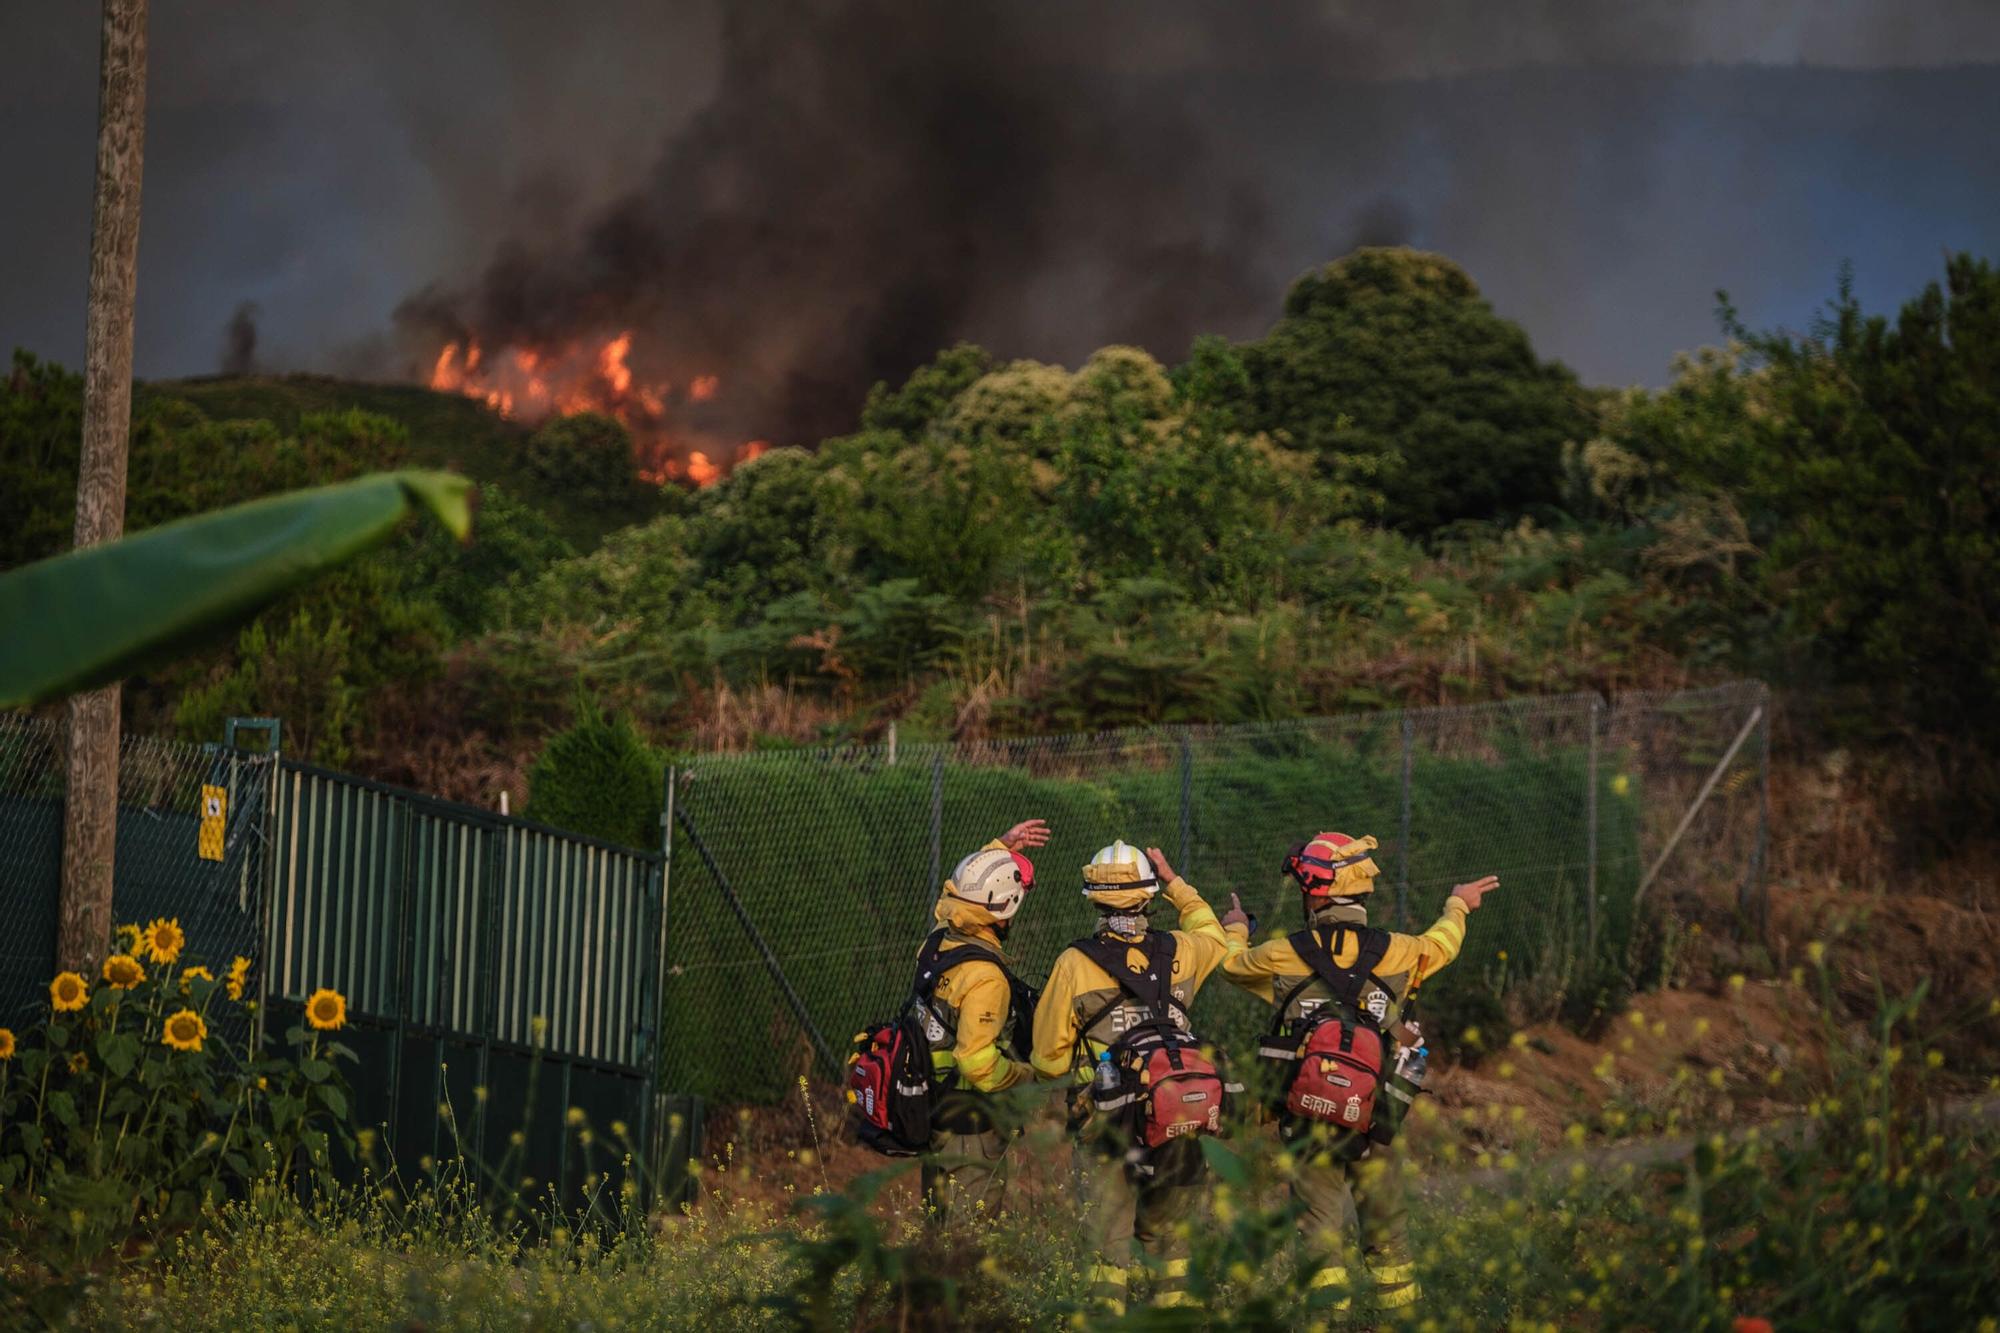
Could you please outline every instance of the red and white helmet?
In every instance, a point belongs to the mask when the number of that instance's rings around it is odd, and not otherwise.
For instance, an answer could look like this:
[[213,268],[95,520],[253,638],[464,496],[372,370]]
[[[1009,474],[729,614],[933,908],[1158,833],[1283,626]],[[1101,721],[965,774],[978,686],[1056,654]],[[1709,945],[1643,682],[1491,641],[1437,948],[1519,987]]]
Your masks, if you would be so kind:
[[954,870],[948,890],[953,896],[986,909],[996,921],[1005,921],[1013,916],[1033,884],[1034,870],[1028,859],[1018,853],[998,848],[989,848],[974,852],[963,859]]
[[1358,897],[1371,893],[1379,868],[1370,854],[1379,844],[1371,835],[1356,839],[1337,832],[1322,832],[1306,842],[1295,845],[1284,858],[1283,871],[1295,880],[1308,897]]

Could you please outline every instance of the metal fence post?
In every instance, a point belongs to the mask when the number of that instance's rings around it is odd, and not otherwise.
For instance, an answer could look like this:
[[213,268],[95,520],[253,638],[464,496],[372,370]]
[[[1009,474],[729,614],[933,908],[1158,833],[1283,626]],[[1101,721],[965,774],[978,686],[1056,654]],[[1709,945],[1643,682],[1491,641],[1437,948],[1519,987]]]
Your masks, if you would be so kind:
[[[1766,707],[1762,722],[1759,753],[1759,806],[1757,830],[1748,874],[1745,883],[1747,901],[1741,904],[1747,914],[1753,913],[1760,937],[1766,933],[1768,900],[1765,890],[1764,877],[1768,837],[1771,740],[1771,711]],[[1768,703],[1768,690],[1763,695]]]
[[1179,843],[1177,865],[1184,875],[1191,858],[1192,768],[1192,748],[1188,732],[1183,728],[1180,740],[1180,804]]
[[1595,963],[1598,932],[1598,864],[1599,736],[1602,699],[1592,698],[1588,714],[1589,733],[1586,796],[1587,845],[1586,954]]
[[1401,807],[1399,833],[1399,883],[1397,899],[1397,915],[1399,924],[1407,929],[1410,922],[1409,895],[1409,871],[1411,855],[1412,782],[1413,772],[1413,722],[1407,710],[1401,718]]
[[647,1065],[639,1143],[646,1146],[640,1178],[643,1197],[650,1199],[650,1193],[663,1168],[659,1118],[657,1114],[661,1062],[660,1035],[664,1028],[664,984],[668,952],[667,901],[671,878],[677,770],[673,763],[665,766],[661,821],[660,863],[655,874],[656,891],[652,896],[651,905],[654,946],[652,964],[642,992],[640,1051]]
[[934,756],[932,770],[930,820],[930,871],[928,883],[923,890],[923,900],[926,905],[930,903],[942,882],[942,825],[944,776],[945,762],[943,750],[941,746]]

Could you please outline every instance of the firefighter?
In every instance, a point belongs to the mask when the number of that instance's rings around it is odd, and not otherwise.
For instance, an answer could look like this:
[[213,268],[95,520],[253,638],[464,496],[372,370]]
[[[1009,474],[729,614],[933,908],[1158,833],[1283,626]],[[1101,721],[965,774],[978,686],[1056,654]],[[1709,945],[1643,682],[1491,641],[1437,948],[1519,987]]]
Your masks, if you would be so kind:
[[[1067,1080],[1076,1177],[1093,1246],[1092,1297],[1105,1310],[1122,1315],[1132,1275],[1135,1239],[1154,1278],[1153,1303],[1160,1306],[1188,1305],[1188,1220],[1204,1165],[1194,1137],[1173,1139],[1144,1151],[1094,1106],[1093,1080],[1113,1078],[1110,1050],[1119,1037],[1158,1018],[1087,952],[1125,951],[1111,958],[1113,966],[1144,966],[1151,957],[1166,963],[1164,978],[1151,974],[1172,998],[1163,1006],[1189,1042],[1186,1011],[1209,973],[1248,943],[1248,918],[1232,895],[1232,909],[1220,919],[1191,884],[1178,877],[1157,847],[1141,851],[1120,841],[1101,849],[1083,871],[1083,894],[1100,914],[1093,936],[1066,949],[1056,960],[1037,1006],[1033,1036],[1033,1068],[1044,1079]],[[1147,914],[1160,895],[1178,912],[1178,929],[1154,932]]]
[[1353,1285],[1346,1256],[1352,1245],[1345,1234],[1350,1208],[1358,1222],[1360,1248],[1379,1308],[1410,1306],[1419,1298],[1392,1140],[1395,1128],[1422,1078],[1422,1034],[1403,1016],[1410,994],[1428,977],[1454,960],[1463,945],[1466,917],[1499,882],[1492,874],[1453,888],[1438,919],[1419,936],[1367,929],[1367,902],[1379,867],[1370,855],[1378,841],[1328,831],[1290,849],[1282,870],[1300,889],[1308,929],[1292,937],[1277,937],[1227,958],[1225,976],[1279,1010],[1262,1054],[1297,1060],[1287,1036],[1309,1028],[1322,1006],[1345,1003],[1301,953],[1301,946],[1318,954],[1354,983],[1352,1020],[1367,1023],[1388,1037],[1375,1127],[1367,1134],[1304,1118],[1278,1107],[1279,1135],[1298,1162],[1291,1187],[1302,1208],[1298,1226],[1313,1268],[1308,1299],[1319,1308],[1351,1309]]
[[[921,1170],[927,1213],[942,1222],[956,1207],[998,1209],[1006,1187],[1004,1113],[997,1117],[992,1096],[1032,1076],[1026,1060],[1033,1007],[1032,994],[1013,975],[1003,945],[1019,908],[1033,885],[1034,867],[1024,852],[1045,845],[1051,835],[1044,820],[1029,818],[962,860],[941,889],[933,914],[938,928],[927,943],[945,965],[926,1006],[938,1095],[933,1114],[934,1138]],[[951,964],[951,954],[968,947],[989,956]]]

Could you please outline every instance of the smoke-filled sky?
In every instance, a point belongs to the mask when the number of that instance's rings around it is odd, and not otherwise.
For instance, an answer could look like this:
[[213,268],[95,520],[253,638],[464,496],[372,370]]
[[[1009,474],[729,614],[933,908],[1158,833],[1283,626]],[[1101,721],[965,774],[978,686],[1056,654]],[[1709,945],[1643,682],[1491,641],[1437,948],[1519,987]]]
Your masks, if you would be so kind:
[[[1199,331],[1250,337],[1268,325],[1291,278],[1359,243],[1399,241],[1449,253],[1551,354],[1595,383],[1663,382],[1673,351],[1716,339],[1713,291],[1726,287],[1752,324],[1805,324],[1850,259],[1865,303],[1889,306],[1938,272],[1946,249],[2000,256],[2000,10],[1991,0],[1469,0],[1222,4],[1209,0],[718,0],[687,4],[461,1],[238,4],[169,0],[154,5],[138,320],[138,371],[153,378],[252,366],[394,376],[416,373],[451,335],[536,347],[630,329],[641,375],[720,374],[731,429],[804,440],[848,425],[865,386],[967,337],[1005,354],[1073,362],[1104,341],[1140,341],[1171,362]],[[81,357],[95,107],[95,5],[11,4],[0,17],[0,339],[73,364]]]

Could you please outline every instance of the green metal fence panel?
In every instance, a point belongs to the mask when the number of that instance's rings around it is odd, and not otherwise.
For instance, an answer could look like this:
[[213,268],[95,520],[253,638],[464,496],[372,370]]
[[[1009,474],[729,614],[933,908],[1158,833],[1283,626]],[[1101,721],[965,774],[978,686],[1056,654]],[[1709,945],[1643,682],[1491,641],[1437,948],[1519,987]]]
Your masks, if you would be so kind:
[[387,1153],[420,1167],[454,1152],[477,1156],[490,1168],[506,1156],[524,1176],[573,1194],[587,1173],[569,1112],[644,1133],[654,1080],[653,1021],[644,999],[654,994],[662,858],[311,766],[287,762],[280,775],[269,930],[272,996],[281,1007],[299,1005],[320,985],[347,995],[351,1021],[371,1044],[356,1100],[382,1129]]

